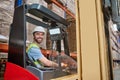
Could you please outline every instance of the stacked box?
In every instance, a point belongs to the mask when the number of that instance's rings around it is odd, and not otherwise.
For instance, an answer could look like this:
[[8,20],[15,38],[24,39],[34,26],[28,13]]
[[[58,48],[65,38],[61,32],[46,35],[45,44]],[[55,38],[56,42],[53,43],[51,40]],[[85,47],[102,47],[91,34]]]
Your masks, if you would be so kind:
[[67,7],[74,15],[75,13],[75,1],[74,0],[70,0],[68,1],[67,2]]
[[26,0],[26,3],[29,4],[35,3],[39,3],[39,0]]
[[74,15],[75,13],[75,0],[60,0],[63,4],[63,5],[67,7],[68,11],[69,9]]
[[112,21],[109,21],[109,31],[110,35],[109,33],[110,39],[109,37],[111,51],[113,62],[113,66],[114,68],[118,67],[119,63],[118,61],[120,61],[120,49],[119,45],[120,43],[118,41],[119,37],[118,36],[118,30],[114,28],[114,25]]
[[112,56],[113,60],[119,60],[119,53],[113,50],[112,52]]
[[63,5],[66,5],[67,4],[67,0],[60,0],[60,3],[61,1]]
[[47,3],[43,0],[39,0],[39,3],[42,3],[40,4],[47,8]]
[[47,7],[47,3],[43,0],[27,0],[26,3],[29,4],[37,3],[42,5],[46,7]]
[[52,4],[52,11],[58,15],[64,18],[65,18],[64,13],[65,15],[65,11],[61,9],[61,8],[54,4]]

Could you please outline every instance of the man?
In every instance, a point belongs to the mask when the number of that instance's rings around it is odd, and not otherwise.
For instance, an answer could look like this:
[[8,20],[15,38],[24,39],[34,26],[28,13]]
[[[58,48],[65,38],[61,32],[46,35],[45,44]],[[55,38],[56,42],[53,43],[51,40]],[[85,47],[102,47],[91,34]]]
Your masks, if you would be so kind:
[[33,30],[32,34],[33,32],[33,39],[34,39],[33,43],[30,44],[27,49],[27,53],[29,58],[34,61],[34,64],[39,68],[43,66],[56,67],[58,67],[58,64],[54,62],[47,59],[41,52],[40,48],[40,44],[43,40],[45,33],[45,31],[43,27],[39,26],[38,26]]

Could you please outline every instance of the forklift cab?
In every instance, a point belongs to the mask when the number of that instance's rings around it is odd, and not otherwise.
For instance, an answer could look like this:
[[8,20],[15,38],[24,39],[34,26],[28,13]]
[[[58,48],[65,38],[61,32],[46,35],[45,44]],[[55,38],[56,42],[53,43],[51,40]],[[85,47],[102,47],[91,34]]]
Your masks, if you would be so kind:
[[[10,62],[20,66],[27,69],[27,70],[31,72],[35,75],[41,80],[50,80],[50,79],[62,76],[68,75],[69,74],[61,70],[61,62],[59,58],[58,60],[59,68],[57,69],[39,69],[35,67],[26,65],[26,36],[27,38],[26,33],[27,29],[26,28],[26,22],[28,22],[38,26],[42,26],[47,29],[49,30],[50,34],[51,41],[54,43],[55,42],[57,46],[57,48],[56,48],[59,53],[61,52],[61,40],[63,40],[64,44],[64,46],[65,54],[69,56],[69,51],[66,29],[69,24],[65,19],[59,16],[50,10],[39,4],[35,4],[27,5],[29,4],[26,4],[19,6],[15,8],[13,20],[13,24],[12,22],[10,29],[9,44],[8,58],[8,62]],[[30,14],[39,18],[43,20],[41,21],[40,21],[26,14]],[[58,28],[58,25],[62,25],[60,26]],[[47,24],[48,23],[50,24]],[[55,32],[57,33],[54,33]]]

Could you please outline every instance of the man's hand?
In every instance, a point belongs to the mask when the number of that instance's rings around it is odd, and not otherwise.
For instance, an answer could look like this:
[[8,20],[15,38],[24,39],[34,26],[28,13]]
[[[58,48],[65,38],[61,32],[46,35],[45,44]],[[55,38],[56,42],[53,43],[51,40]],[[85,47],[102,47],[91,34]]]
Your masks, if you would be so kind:
[[61,65],[61,67],[66,68],[68,65],[67,64],[62,62]]

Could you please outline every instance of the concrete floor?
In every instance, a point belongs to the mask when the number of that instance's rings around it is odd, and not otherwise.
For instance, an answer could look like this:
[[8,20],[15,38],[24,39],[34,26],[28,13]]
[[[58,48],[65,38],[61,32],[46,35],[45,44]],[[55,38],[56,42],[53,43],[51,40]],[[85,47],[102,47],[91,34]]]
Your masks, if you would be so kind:
[[113,73],[114,77],[114,80],[120,80],[120,68],[115,68],[117,69],[114,69]]

